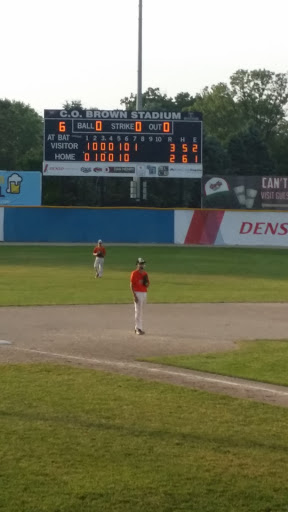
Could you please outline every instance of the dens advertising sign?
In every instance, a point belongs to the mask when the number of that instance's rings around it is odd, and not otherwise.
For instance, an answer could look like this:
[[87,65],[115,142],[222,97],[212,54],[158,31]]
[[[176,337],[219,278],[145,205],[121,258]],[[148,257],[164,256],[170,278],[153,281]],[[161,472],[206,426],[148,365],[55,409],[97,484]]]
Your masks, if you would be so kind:
[[174,243],[181,244],[209,245],[222,246],[269,246],[288,247],[288,212],[256,211],[235,211],[213,210],[175,210],[174,229]]

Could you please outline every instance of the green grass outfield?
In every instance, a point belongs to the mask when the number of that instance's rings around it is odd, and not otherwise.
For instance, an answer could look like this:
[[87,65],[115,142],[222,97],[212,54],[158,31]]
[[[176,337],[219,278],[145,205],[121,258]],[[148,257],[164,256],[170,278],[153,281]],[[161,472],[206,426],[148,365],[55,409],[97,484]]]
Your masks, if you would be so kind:
[[196,247],[162,246],[108,246],[105,263],[104,278],[94,280],[92,246],[68,246],[0,245],[0,305],[88,304],[107,303],[131,303],[131,293],[129,289],[130,272],[135,268],[136,257],[145,257],[151,282],[149,293],[149,302],[156,303],[231,302],[288,302],[288,252],[282,249]]
[[13,365],[1,366],[0,377],[1,396],[0,413],[0,458],[1,462],[0,483],[0,510],[4,512],[235,512],[288,512],[288,486],[287,477],[288,455],[288,409],[211,394],[166,384],[155,383],[88,370],[52,365]]
[[146,361],[189,369],[248,379],[280,385],[288,386],[288,374],[287,370],[288,352],[288,340],[255,340],[238,342],[236,350],[218,353],[208,353],[196,355],[186,355],[159,357],[154,357],[143,359]]
[[[36,365],[0,365],[0,511],[15,512],[288,512],[288,489],[287,476],[288,454],[288,409],[184,388],[90,370],[50,364]],[[0,246],[0,305],[130,303],[129,277],[138,256],[145,257],[151,281],[149,302],[288,302],[287,250],[231,248],[108,246],[103,279],[94,279],[92,246]],[[261,341],[240,344],[238,350],[223,354],[208,354],[162,361],[171,364],[255,379],[287,385],[286,367],[288,342]]]

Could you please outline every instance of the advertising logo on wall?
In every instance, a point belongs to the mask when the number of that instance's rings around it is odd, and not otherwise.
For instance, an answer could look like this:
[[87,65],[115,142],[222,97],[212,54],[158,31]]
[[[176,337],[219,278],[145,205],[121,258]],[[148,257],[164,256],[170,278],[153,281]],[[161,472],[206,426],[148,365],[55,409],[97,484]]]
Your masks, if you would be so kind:
[[41,206],[41,194],[42,174],[41,172],[21,171],[0,171],[0,206],[19,206]]
[[288,177],[266,176],[204,176],[202,180],[202,208],[231,209],[288,209]]

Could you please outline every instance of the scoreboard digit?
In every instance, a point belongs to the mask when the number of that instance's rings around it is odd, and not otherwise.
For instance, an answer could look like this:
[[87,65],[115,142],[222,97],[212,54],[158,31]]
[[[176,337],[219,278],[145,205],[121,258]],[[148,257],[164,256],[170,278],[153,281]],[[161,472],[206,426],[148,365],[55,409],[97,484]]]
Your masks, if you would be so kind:
[[196,111],[187,113],[175,112],[122,111],[118,110],[110,111],[86,110],[78,109],[73,111],[59,110],[44,110],[44,148],[43,171],[44,175],[72,175],[95,174],[105,176],[131,176],[156,177],[162,176],[169,177],[198,178],[202,176],[202,115]]

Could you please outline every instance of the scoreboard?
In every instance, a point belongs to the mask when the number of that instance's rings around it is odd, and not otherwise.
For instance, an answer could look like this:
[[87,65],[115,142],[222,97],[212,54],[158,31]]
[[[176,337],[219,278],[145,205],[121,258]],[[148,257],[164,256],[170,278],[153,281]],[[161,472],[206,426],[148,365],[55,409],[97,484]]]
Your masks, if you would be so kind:
[[43,175],[75,176],[84,175],[140,177],[197,178],[202,178],[202,115],[198,112],[170,112],[150,111],[94,110],[75,109],[71,110],[44,110],[44,148]]

